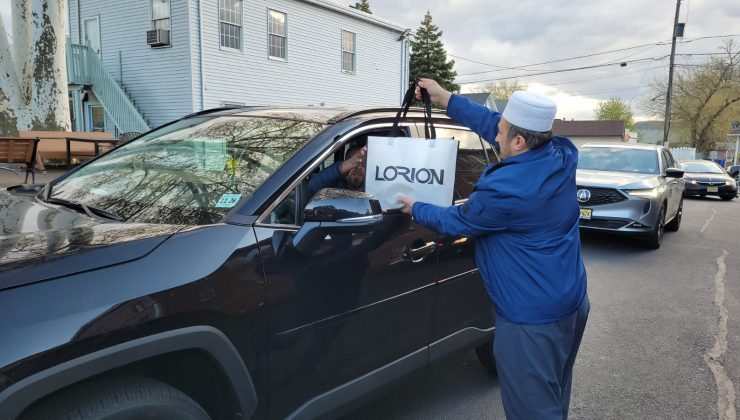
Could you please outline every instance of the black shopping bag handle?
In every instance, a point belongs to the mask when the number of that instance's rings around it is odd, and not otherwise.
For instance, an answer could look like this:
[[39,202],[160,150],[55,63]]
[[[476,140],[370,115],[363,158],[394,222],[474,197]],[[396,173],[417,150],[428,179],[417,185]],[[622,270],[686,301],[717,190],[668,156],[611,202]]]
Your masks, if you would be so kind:
[[[407,117],[407,113],[415,96],[415,90],[419,81],[413,81],[410,85],[404,97],[401,109],[399,110],[394,119],[393,125],[389,134],[389,137],[397,137],[399,133],[399,122]],[[436,130],[433,123],[432,116],[432,106],[430,97],[428,91],[422,87],[421,92],[422,100],[424,107],[424,118],[425,138],[432,139],[436,139]]]

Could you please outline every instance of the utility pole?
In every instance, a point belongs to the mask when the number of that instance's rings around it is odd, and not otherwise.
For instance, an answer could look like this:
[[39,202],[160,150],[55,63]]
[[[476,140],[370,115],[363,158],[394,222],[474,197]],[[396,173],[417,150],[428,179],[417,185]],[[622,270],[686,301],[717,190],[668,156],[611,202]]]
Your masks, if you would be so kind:
[[[668,144],[668,140],[671,117],[671,107],[672,89],[676,43],[677,37],[683,37],[683,24],[681,24],[680,29],[678,23],[681,0],[677,0],[673,31],[669,70],[669,76],[666,101],[666,109],[665,113],[663,145],[665,146]],[[679,35],[679,28],[681,33]]]

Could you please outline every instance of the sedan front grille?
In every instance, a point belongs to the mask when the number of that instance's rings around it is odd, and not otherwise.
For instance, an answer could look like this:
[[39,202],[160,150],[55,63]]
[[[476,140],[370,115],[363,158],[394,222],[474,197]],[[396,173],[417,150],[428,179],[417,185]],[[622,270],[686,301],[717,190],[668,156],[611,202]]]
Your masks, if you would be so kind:
[[698,181],[699,186],[700,185],[707,186],[723,186],[725,185],[725,181]]
[[608,229],[612,229],[616,230],[621,228],[627,225],[629,222],[621,220],[597,219],[593,219],[585,220],[583,219],[579,221],[580,226],[587,227],[599,228]]
[[588,201],[580,202],[581,205],[589,206],[609,204],[615,203],[627,200],[627,198],[616,190],[608,188],[598,188],[578,186],[577,190],[588,190],[590,193],[590,197]]

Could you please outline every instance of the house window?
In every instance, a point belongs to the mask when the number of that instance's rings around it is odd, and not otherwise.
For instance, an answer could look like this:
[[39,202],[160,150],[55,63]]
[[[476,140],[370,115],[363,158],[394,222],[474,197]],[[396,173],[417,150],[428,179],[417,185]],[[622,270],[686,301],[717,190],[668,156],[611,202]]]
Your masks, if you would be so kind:
[[220,46],[235,49],[241,49],[242,27],[242,0],[220,0],[219,10],[220,30]]
[[286,44],[287,40],[286,33],[286,28],[287,14],[273,10],[268,10],[269,55],[271,57],[285,59],[286,57]]
[[102,132],[106,130],[106,121],[105,112],[103,107],[98,105],[88,105],[88,131],[93,132]]
[[170,0],[151,0],[150,5],[151,5],[151,9],[152,29],[160,29],[169,30],[171,29],[170,18]]
[[355,33],[347,31],[342,31],[342,71],[348,73],[355,73],[355,51],[356,46],[355,39]]

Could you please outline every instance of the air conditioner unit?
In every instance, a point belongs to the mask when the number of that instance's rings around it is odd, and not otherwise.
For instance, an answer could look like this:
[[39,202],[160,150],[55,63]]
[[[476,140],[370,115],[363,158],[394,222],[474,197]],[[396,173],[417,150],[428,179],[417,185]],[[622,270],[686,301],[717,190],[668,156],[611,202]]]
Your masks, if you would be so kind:
[[156,29],[147,31],[147,44],[153,47],[170,45],[170,31],[163,29]]

